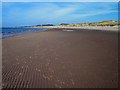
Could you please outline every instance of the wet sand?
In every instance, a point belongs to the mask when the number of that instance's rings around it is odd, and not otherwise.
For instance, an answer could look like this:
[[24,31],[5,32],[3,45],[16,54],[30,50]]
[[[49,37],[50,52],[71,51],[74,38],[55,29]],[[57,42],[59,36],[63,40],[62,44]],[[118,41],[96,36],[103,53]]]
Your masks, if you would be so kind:
[[3,88],[117,88],[118,78],[118,47],[117,32],[110,32],[83,30],[77,30],[68,32],[61,29],[55,30],[57,29],[52,29],[54,30],[49,30],[47,31],[34,33],[30,34],[22,35],[17,36],[3,39],[3,56],[2,54],[3,70],[2,76],[3,84]]

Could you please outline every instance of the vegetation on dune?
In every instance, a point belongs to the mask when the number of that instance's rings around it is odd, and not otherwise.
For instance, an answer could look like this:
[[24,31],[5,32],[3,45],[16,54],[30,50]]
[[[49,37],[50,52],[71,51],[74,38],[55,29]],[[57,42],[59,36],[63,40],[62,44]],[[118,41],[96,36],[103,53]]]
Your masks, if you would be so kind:
[[44,25],[40,25],[43,26],[55,26],[52,24],[42,24]]
[[59,24],[62,25],[68,25],[70,24],[64,23]]
[[[58,25],[57,26],[62,26],[75,27],[88,26],[116,26],[120,25],[120,22],[111,20],[105,20],[107,21],[95,22],[81,23],[67,24],[69,23],[62,23]],[[51,24],[42,24],[40,25],[39,23],[38,25],[30,26],[21,26],[24,27],[36,27],[49,26],[55,26],[57,25]]]
[[84,26],[115,26],[120,25],[120,22],[115,21],[111,20],[107,20],[105,21],[97,22],[83,23],[72,24],[68,24],[64,23],[60,24],[60,26],[77,26],[75,27]]

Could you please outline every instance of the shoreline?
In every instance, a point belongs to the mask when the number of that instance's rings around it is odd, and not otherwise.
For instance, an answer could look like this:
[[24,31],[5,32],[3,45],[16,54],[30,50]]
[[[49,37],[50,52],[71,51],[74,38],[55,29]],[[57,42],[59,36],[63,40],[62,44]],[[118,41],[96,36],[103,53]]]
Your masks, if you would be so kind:
[[[22,30],[21,31],[13,33],[11,31],[11,34],[9,30],[9,34],[7,31],[7,34],[1,33],[0,36],[1,34],[0,38],[3,38],[1,39],[6,38],[17,36],[20,35],[24,35],[32,33],[46,31],[48,29],[46,28],[37,28],[38,30],[32,30],[22,31],[23,29],[27,29],[25,28],[18,28]],[[33,28],[27,28],[30,29],[35,29]],[[11,28],[10,27],[10,29],[11,29]],[[14,29],[15,29],[15,28],[14,27]],[[40,29],[41,30],[39,30],[39,29]]]
[[[37,33],[38,32],[39,33],[39,32],[43,32],[43,31],[49,31],[49,30],[61,30],[61,31],[82,31],[83,30],[84,31],[84,30],[88,30],[88,31],[105,31],[105,32],[118,32],[119,30],[118,30],[118,27],[112,27],[112,28],[110,27],[108,28],[108,27],[99,27],[99,28],[98,27],[62,27],[62,26],[42,26],[42,27],[31,27],[31,28],[40,28],[40,29],[46,29],[46,30],[36,31],[34,32],[33,30],[32,32],[28,32],[27,33],[26,32],[25,33],[23,32],[23,33],[18,33],[18,34],[17,33],[16,34],[13,33],[13,35],[10,34],[10,35],[8,35],[4,37],[2,36],[2,39],[4,39],[4,38],[14,37],[14,36],[23,35],[25,34],[26,35],[26,34]],[[111,31],[110,28],[111,28]],[[29,27],[30,28],[30,27]],[[21,28],[22,29],[22,28]],[[114,29],[114,30],[113,30]]]
[[119,26],[87,26],[79,27],[75,27],[61,26],[39,26],[37,27],[31,27],[34,28],[45,28],[52,29],[50,28],[55,29],[59,28],[64,29],[62,28],[69,29],[84,29],[92,30],[96,30],[100,31],[98,30],[105,31],[118,31]]

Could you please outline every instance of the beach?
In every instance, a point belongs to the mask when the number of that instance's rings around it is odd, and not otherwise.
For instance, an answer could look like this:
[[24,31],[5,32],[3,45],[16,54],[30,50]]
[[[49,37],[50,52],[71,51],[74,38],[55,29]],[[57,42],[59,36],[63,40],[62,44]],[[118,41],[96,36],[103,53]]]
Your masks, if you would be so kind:
[[56,29],[56,28],[40,32],[36,32],[28,34],[20,35],[12,37],[2,39],[2,74],[3,88],[117,88],[118,86],[118,34],[117,32],[107,31],[103,31],[75,29],[73,27],[72,29],[60,28]]
[[47,29],[51,28],[56,29],[60,28],[61,30],[61,28],[64,29],[76,29],[81,30],[86,29],[90,30],[94,31],[92,30],[105,31],[114,31],[118,32],[118,30],[119,26],[71,26],[73,27],[67,26],[36,26],[38,27],[35,26],[31,28],[49,28]]

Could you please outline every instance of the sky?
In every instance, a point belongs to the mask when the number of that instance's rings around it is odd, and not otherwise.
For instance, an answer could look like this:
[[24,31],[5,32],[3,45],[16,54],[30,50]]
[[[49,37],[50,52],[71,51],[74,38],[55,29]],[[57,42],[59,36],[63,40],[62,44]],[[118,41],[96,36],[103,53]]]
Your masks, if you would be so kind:
[[116,2],[33,2],[3,2],[2,5],[2,22],[3,26],[22,26],[31,25],[48,24],[53,24],[68,23],[76,23],[89,22],[93,22],[107,20],[118,20],[118,3]]
[[0,0],[3,2],[119,2],[119,0]]

